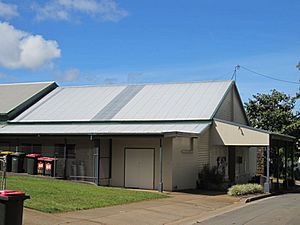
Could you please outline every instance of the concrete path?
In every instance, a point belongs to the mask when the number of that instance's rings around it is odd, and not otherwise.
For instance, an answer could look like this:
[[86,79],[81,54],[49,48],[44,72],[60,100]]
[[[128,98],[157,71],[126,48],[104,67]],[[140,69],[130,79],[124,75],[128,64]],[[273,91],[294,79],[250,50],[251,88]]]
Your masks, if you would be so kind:
[[152,200],[116,206],[72,212],[55,214],[42,213],[34,210],[24,209],[24,225],[65,225],[69,224],[76,225],[88,225],[111,224],[115,225],[124,224],[132,225],[155,224],[189,224],[196,219],[203,218],[221,212],[242,206],[245,203],[239,199],[225,195],[213,195],[181,193],[170,193],[171,197],[166,199]]

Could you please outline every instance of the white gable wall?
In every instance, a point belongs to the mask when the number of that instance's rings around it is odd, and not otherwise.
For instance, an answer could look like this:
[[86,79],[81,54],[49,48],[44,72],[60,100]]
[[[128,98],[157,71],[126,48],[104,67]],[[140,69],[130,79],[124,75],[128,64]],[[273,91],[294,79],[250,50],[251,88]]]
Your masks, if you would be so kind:
[[240,100],[239,95],[235,87],[233,85],[224,98],[223,101],[220,106],[215,115],[215,118],[238,123],[242,124],[247,125],[247,121],[246,117],[244,113],[243,104]]

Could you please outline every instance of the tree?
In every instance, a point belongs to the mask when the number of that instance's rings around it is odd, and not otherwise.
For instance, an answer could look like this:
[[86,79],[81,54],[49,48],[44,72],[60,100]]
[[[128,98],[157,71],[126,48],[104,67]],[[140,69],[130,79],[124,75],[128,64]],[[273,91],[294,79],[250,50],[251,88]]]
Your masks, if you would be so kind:
[[295,112],[296,97],[292,97],[282,92],[273,89],[270,94],[261,94],[253,95],[253,99],[249,99],[249,103],[245,103],[245,108],[250,122],[253,127],[262,129],[274,132],[291,135],[299,137],[300,136],[299,132],[300,128],[299,112]]

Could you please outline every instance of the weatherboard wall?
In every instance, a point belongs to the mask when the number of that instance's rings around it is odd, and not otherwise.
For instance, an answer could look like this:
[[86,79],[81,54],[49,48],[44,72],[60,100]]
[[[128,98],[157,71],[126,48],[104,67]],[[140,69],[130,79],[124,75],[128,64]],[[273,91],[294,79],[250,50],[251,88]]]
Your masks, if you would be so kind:
[[173,185],[173,190],[193,189],[196,188],[197,178],[198,180],[198,173],[202,170],[203,166],[208,164],[209,154],[209,129],[197,137],[192,138],[190,137],[179,137],[173,138],[173,151],[172,155],[173,163],[173,177],[172,181]]
[[223,101],[220,106],[216,113],[215,118],[219,119],[238,123],[242,124],[247,125],[247,119],[243,108],[243,104],[240,100],[239,95],[235,87],[233,85],[231,88],[224,97]]

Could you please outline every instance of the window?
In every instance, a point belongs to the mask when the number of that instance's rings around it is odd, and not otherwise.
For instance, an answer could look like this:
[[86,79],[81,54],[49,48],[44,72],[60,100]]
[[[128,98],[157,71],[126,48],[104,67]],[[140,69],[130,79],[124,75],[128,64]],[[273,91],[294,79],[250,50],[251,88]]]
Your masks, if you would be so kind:
[[10,151],[10,143],[0,142],[0,151]]
[[[76,156],[75,148],[75,144],[67,144],[66,147],[66,157],[70,159],[74,159]],[[60,158],[64,158],[64,152],[65,144],[56,144],[55,147],[55,157]]]
[[76,154],[75,149],[75,144],[67,144],[67,158],[74,159],[76,158],[76,155],[75,152]]
[[22,143],[19,148],[19,151],[27,154],[33,153],[37,154],[41,154],[42,150],[42,145],[40,144],[36,144]]

